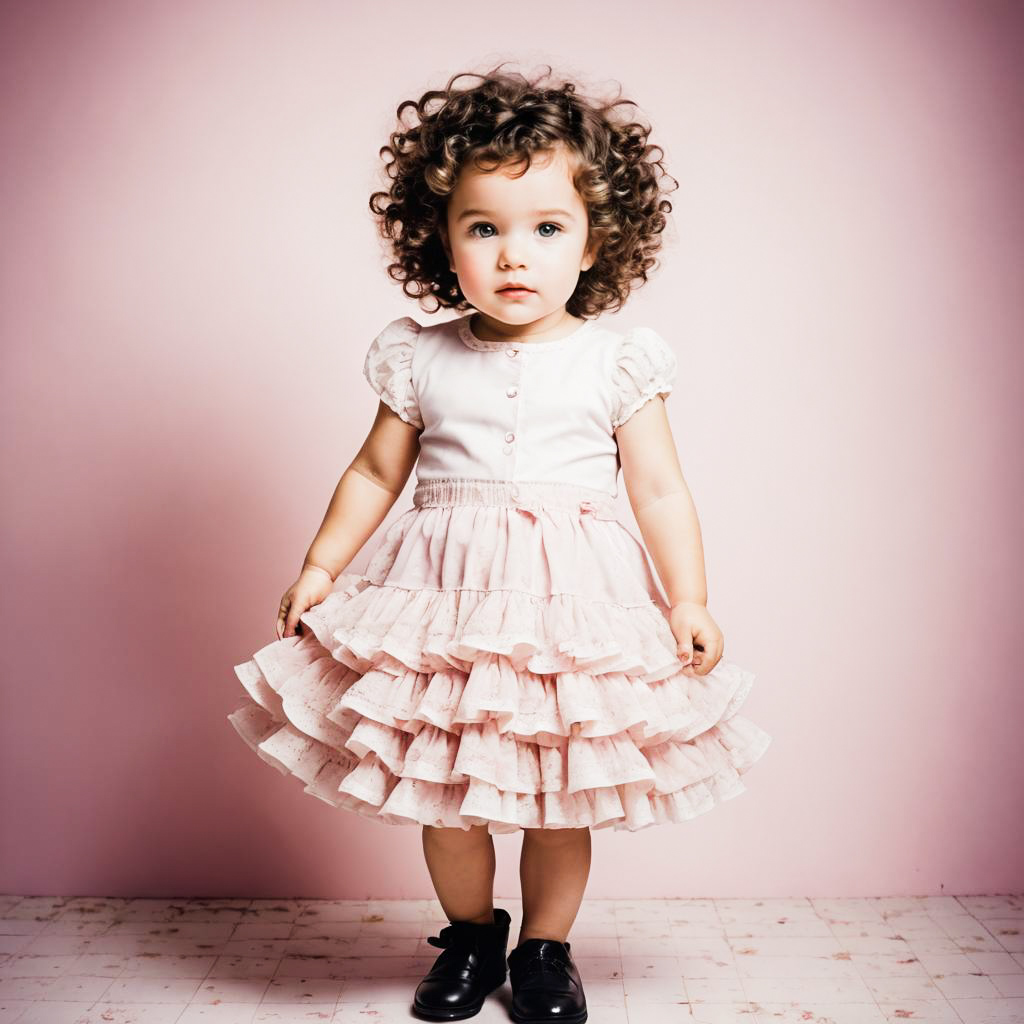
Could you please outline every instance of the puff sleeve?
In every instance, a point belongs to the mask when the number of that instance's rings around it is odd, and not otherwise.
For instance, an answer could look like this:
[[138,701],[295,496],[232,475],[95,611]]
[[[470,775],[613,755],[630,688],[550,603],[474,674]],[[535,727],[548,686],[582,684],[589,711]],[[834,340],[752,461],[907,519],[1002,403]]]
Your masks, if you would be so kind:
[[668,395],[672,390],[677,370],[677,359],[669,345],[660,335],[650,328],[638,327],[628,332],[619,346],[612,375],[613,396],[612,405],[612,427],[616,428],[623,424],[642,406],[657,395]]
[[405,421],[421,429],[423,425],[412,379],[412,362],[421,327],[417,321],[407,316],[393,321],[372,341],[364,361],[363,374],[380,399]]

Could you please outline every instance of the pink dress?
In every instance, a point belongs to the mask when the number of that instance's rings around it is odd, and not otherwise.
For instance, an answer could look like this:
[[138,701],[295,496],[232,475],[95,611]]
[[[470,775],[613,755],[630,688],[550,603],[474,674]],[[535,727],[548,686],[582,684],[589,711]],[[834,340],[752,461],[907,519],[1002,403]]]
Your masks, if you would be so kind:
[[523,828],[606,827],[631,830],[688,820],[745,790],[740,777],[766,751],[770,736],[738,713],[755,676],[723,658],[705,677],[683,674],[664,600],[641,543],[614,515],[619,463],[614,430],[652,397],[671,392],[677,361],[665,340],[647,327],[619,333],[590,320],[564,339],[518,344],[482,341],[472,333],[468,316],[423,327],[409,316],[393,321],[372,341],[363,372],[383,402],[421,431],[413,504],[387,530],[363,574],[342,574],[326,599],[301,615],[305,634],[273,641],[234,669],[247,694],[228,720],[260,757],[328,803],[389,824],[419,824],[512,833]]

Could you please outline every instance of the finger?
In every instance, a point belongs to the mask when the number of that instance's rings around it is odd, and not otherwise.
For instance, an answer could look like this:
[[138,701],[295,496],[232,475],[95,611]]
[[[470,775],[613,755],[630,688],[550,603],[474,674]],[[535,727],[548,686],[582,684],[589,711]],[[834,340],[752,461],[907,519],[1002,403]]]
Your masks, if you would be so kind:
[[716,653],[714,645],[709,645],[709,651],[702,655],[696,665],[696,668],[699,675],[704,676],[710,672],[718,662],[719,658]]
[[707,656],[706,651],[702,652],[695,652],[692,662],[692,667],[698,675],[702,675],[707,670],[703,667],[707,664]]
[[705,628],[701,626],[697,626],[693,631],[693,645],[695,649],[703,654],[707,654],[707,649],[709,645],[709,639]]
[[723,644],[720,639],[708,645],[708,650],[703,658],[705,669],[705,673],[711,671],[720,661],[722,656]]
[[695,632],[695,641],[694,646],[696,650],[701,652],[694,655],[693,664],[699,675],[706,675],[717,662],[719,656],[716,651],[719,643],[708,636],[707,631],[699,627]]

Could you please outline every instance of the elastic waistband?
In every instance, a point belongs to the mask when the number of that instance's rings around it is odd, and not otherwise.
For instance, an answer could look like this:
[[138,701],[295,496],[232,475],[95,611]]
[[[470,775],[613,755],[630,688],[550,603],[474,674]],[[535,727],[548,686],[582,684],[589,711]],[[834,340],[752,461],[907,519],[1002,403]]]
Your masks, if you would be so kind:
[[522,481],[458,478],[432,478],[418,481],[413,493],[413,504],[417,506],[440,505],[505,505],[522,508],[558,508],[573,511],[588,511],[605,518],[615,518],[615,498],[606,492],[576,484],[553,481]]

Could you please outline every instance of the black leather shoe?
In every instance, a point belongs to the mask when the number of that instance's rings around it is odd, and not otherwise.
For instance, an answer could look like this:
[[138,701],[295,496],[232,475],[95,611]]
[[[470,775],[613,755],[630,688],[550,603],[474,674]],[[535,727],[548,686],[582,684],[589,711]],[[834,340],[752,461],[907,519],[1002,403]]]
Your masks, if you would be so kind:
[[513,997],[511,1011],[512,1020],[524,1024],[548,1024],[552,1022],[565,1022],[579,1024],[587,1020],[587,1006],[580,976],[571,955],[570,943],[544,938],[532,938],[524,941],[510,952],[507,958]]
[[506,953],[510,921],[509,912],[495,907],[493,924],[481,924],[465,921],[453,921],[436,936],[429,936],[427,942],[443,949],[430,970],[417,986],[413,1004],[414,1013],[429,1020],[454,1020],[467,1018],[478,1013],[487,994],[504,984],[506,976]]

